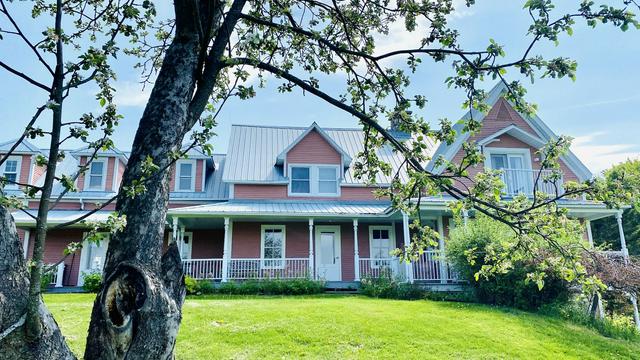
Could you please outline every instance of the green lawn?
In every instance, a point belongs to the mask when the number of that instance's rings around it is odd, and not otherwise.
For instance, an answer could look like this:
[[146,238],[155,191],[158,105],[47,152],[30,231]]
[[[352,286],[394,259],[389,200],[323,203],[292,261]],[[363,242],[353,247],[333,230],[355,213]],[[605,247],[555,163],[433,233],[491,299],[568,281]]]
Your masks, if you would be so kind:
[[[208,359],[318,358],[333,359],[340,358],[501,359],[508,358],[533,359],[550,358],[603,359],[640,358],[640,344],[606,338],[590,330],[551,318],[479,305],[425,301],[400,301],[372,299],[354,296],[320,296],[316,297],[222,297],[188,298],[184,307],[184,317],[177,343],[177,359]],[[93,297],[87,294],[47,294],[45,299],[72,348],[78,355],[82,354]]]

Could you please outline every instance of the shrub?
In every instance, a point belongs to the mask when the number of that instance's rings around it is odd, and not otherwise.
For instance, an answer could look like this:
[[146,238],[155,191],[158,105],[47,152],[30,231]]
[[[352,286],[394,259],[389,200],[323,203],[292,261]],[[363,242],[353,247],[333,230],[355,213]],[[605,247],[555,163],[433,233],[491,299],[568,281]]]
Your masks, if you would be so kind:
[[193,295],[198,293],[198,284],[196,280],[191,277],[187,275],[184,279],[186,292],[189,295]]
[[249,280],[237,283],[233,282],[222,283],[216,291],[221,294],[244,295],[305,295],[318,294],[324,292],[324,283],[320,281],[316,281],[308,279],[303,279],[281,280],[278,279],[274,280]]
[[214,287],[212,282],[208,280],[201,280],[197,282],[198,292],[201,294],[211,294],[215,292],[215,287]]
[[43,291],[47,289],[50,285],[52,281],[54,275],[52,271],[48,271],[50,272],[43,273],[41,279],[41,290]]
[[420,290],[417,286],[404,282],[398,280],[383,272],[379,277],[366,277],[361,280],[360,293],[366,296],[378,298],[383,298],[405,300],[410,300],[419,299],[424,297],[424,291]]
[[[500,253],[504,247],[514,243],[515,239],[512,230],[505,225],[483,216],[470,221],[466,226],[459,226],[451,231],[447,247],[447,256],[460,276],[471,284],[478,301],[490,304],[516,307],[525,310],[534,310],[545,304],[567,300],[569,295],[569,285],[561,275],[550,269],[544,270],[544,285],[541,290],[537,283],[529,280],[528,275],[540,270],[533,261],[533,256],[527,259],[517,260],[504,266],[495,263],[491,255],[487,261],[486,254],[495,253]],[[475,276],[483,267],[499,265],[499,270],[487,277]]]
[[101,273],[97,272],[92,272],[86,273],[82,272],[83,280],[83,290],[89,292],[96,293],[100,291],[102,286],[102,277]]

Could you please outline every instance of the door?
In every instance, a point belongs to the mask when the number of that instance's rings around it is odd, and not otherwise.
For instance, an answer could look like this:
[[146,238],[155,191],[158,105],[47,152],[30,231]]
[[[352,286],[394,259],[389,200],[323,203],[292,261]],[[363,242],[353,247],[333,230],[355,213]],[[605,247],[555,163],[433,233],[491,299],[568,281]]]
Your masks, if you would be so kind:
[[507,195],[515,195],[519,193],[532,194],[532,183],[531,172],[526,168],[524,154],[508,154],[491,154],[491,160],[492,168],[495,169],[504,171],[503,180],[505,183],[506,187],[505,191]]
[[180,249],[181,259],[185,260],[187,259],[191,259],[192,255],[192,250],[193,234],[190,232],[185,232],[183,238],[183,240],[180,245]]
[[327,281],[341,281],[341,243],[340,230],[339,226],[316,226],[315,235],[315,252],[316,274],[317,278]]

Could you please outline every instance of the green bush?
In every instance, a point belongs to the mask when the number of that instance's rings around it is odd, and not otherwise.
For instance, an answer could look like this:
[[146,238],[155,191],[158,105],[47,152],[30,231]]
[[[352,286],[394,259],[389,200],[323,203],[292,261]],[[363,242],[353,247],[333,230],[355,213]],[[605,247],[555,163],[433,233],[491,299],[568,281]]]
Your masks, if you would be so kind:
[[517,261],[486,278],[481,276],[476,279],[476,274],[485,266],[497,265],[485,258],[485,254],[495,251],[499,253],[503,247],[515,241],[513,231],[506,226],[494,220],[481,216],[471,221],[465,226],[459,226],[451,231],[447,245],[447,257],[461,277],[470,283],[478,300],[483,303],[514,307],[526,310],[534,310],[545,304],[567,300],[569,295],[569,285],[560,275],[551,270],[545,270],[544,285],[540,290],[537,283],[528,279],[527,275],[539,270],[531,260],[521,260]]
[[43,291],[47,289],[50,285],[52,281],[54,274],[52,271],[48,271],[50,272],[43,273],[41,277],[41,290]]
[[82,272],[83,280],[83,290],[88,291],[86,292],[96,293],[100,291],[102,286],[102,276],[100,272],[92,272],[86,273]]
[[199,280],[197,283],[198,288],[198,292],[201,294],[211,294],[215,292],[215,288],[212,282],[208,280]]
[[640,340],[640,334],[634,324],[633,320],[630,316],[616,315],[608,315],[603,319],[597,319],[592,317],[588,312],[588,302],[585,297],[581,296],[572,299],[566,302],[546,304],[539,309],[539,313],[549,316],[560,318],[567,321],[594,329],[602,335],[606,337],[636,341]]
[[366,277],[361,280],[360,289],[360,293],[366,296],[378,298],[383,298],[405,300],[410,300],[419,299],[424,297],[424,291],[420,290],[417,286],[404,282],[394,278],[389,274],[383,272],[379,277]]
[[184,279],[185,284],[186,294],[190,295],[194,295],[198,293],[198,284],[196,280],[191,277],[187,275],[186,275]]
[[290,280],[249,280],[242,282],[232,282],[222,283],[216,291],[221,294],[242,295],[305,295],[318,294],[324,292],[324,283],[320,281],[316,281],[308,279],[292,279]]

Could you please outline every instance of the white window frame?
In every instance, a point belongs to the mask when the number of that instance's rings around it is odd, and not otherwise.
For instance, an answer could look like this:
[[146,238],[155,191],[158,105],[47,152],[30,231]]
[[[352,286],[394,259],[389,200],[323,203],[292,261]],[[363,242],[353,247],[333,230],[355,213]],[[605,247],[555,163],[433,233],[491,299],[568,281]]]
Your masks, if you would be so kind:
[[[260,256],[262,268],[269,269],[284,269],[286,261],[283,259],[286,259],[286,225],[261,225],[261,247],[260,245],[261,254]],[[275,260],[270,258],[268,259],[265,258],[265,230],[271,230],[273,229],[282,230],[282,261],[276,263],[280,265],[264,265],[268,262],[265,260]]]
[[[194,192],[195,190],[196,170],[197,164],[196,160],[192,159],[188,159],[184,160],[180,160],[176,161],[175,169],[174,192]],[[180,176],[181,178],[180,169],[180,165],[187,163],[192,164],[191,178],[190,189],[186,190],[180,188]]]
[[[20,156],[9,156],[6,160],[2,165],[0,172],[1,176],[4,178],[7,161],[16,161],[16,182],[20,182],[21,173],[22,157]],[[6,190],[7,189],[17,189],[20,187],[16,184],[7,182],[5,185]]]
[[377,259],[392,259],[393,257],[390,253],[384,258],[374,257],[373,250],[372,252],[373,246],[373,230],[389,230],[389,239],[391,243],[391,250],[396,247],[395,230],[392,225],[369,225],[369,252],[371,260],[371,268],[379,268],[380,264],[374,260]]
[[[326,164],[297,164],[288,164],[288,172],[289,176],[288,189],[288,196],[293,197],[341,197],[341,182],[342,178],[341,167],[340,165]],[[292,192],[292,168],[309,168],[310,184],[310,193],[296,193]],[[336,169],[336,193],[319,193],[319,172],[321,168],[332,168]]]
[[[85,171],[85,182],[84,191],[105,191],[107,173],[108,169],[108,158],[94,158],[88,165],[87,173]],[[91,167],[96,163],[102,163],[103,167],[101,177],[101,185],[98,187],[90,187],[91,181]]]
[[491,161],[491,155],[522,155],[524,158],[524,162],[523,164],[525,168],[522,170],[532,170],[531,151],[527,148],[508,148],[488,147],[484,147],[485,164],[485,168],[495,170]]

